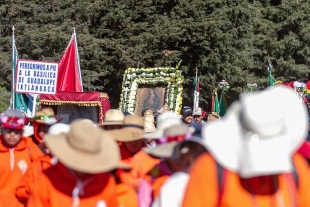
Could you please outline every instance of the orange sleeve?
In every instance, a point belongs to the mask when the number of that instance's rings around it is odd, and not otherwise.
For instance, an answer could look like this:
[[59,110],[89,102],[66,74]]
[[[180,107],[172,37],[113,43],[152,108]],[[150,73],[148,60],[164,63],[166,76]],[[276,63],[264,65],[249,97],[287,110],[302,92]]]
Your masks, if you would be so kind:
[[111,207],[119,207],[118,201],[117,198],[117,185],[116,185],[114,177],[111,175],[109,175],[109,182],[107,186],[105,188],[109,191],[107,191],[108,193],[106,197],[104,198],[106,202],[106,206]]
[[26,203],[29,196],[30,190],[30,185],[33,184],[34,180],[34,171],[36,168],[36,163],[32,163],[34,164],[31,164],[27,171],[25,173],[20,182],[19,186],[17,187],[15,192],[16,196],[20,202],[25,204]]
[[44,155],[44,154],[41,150],[36,144],[31,141],[27,140],[28,148],[30,154],[31,162],[33,162],[40,158],[41,157],[45,156]]
[[310,192],[309,188],[310,184],[310,172],[309,167],[305,159],[300,155],[296,154],[293,158],[296,169],[298,176],[298,195],[297,193],[298,199],[298,207],[308,207],[310,204]]
[[185,192],[182,207],[216,207],[218,204],[218,190],[219,192],[218,186],[216,166],[215,162],[209,154],[206,153],[197,158],[197,159],[193,164],[190,170],[190,178]]
[[48,187],[50,184],[47,178],[42,174],[30,188],[31,193],[30,193],[28,201],[26,207],[48,207],[50,206],[49,201],[49,195],[47,191]]
[[161,160],[150,157],[149,155],[142,151],[140,151],[133,157],[130,163],[131,167],[132,167],[131,171],[121,173],[120,178],[121,182],[128,185],[132,187],[137,191],[139,188],[142,181],[142,178],[150,171],[160,162],[160,161]]
[[137,194],[135,190],[129,186],[122,183],[121,183],[117,185],[117,198],[119,206],[126,207],[138,207],[138,199]]

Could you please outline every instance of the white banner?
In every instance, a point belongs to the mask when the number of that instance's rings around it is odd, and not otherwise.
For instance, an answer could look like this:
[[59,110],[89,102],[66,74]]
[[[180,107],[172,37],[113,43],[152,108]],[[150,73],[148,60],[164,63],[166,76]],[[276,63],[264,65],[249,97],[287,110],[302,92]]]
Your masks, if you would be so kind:
[[57,87],[58,63],[47,62],[43,62],[30,60],[18,60],[17,65],[16,77],[15,86],[15,91],[18,93],[46,94],[55,94]]

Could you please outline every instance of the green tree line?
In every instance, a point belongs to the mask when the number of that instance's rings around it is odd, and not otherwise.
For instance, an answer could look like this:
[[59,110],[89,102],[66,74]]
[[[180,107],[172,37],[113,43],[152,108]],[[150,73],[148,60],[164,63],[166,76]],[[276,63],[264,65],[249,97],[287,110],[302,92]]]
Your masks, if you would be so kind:
[[268,58],[272,61],[274,69],[273,74],[276,80],[289,81],[293,80],[306,81],[310,79],[310,14],[310,1],[292,0],[287,1],[275,0],[156,0],[108,0],[104,1],[96,0],[70,0],[66,1],[58,0],[34,1],[14,0],[16,1],[3,1],[0,6],[0,68],[1,72],[0,85],[10,91],[11,77],[11,27],[15,26],[16,43],[20,58],[37,60],[58,61],[67,46],[74,28],[76,29],[83,77],[84,89],[108,92],[112,106],[117,108],[120,96],[123,71],[129,67],[145,67],[174,66],[182,59],[181,68],[185,77],[183,103],[192,105],[193,93],[193,79],[195,75],[195,68],[199,68],[199,75],[201,82],[201,105],[205,108],[209,107],[212,89],[224,78],[231,86],[227,95],[230,102],[237,99],[247,84],[256,82],[260,87],[266,87],[268,83],[266,67]]

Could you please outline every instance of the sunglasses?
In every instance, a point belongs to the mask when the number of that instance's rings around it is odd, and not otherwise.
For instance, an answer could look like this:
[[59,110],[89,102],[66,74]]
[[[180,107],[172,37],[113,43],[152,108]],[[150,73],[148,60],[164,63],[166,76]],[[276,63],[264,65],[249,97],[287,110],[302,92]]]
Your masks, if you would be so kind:
[[4,133],[10,134],[10,133],[14,132],[16,134],[22,134],[23,132],[23,130],[17,129],[3,128],[2,128]]

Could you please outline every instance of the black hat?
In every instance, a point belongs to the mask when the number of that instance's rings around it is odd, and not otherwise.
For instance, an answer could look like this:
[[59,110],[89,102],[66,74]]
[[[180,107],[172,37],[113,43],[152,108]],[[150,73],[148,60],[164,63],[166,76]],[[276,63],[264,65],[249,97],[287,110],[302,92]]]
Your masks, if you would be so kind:
[[184,116],[188,116],[188,115],[193,113],[192,109],[188,106],[184,106],[181,112],[182,115]]

